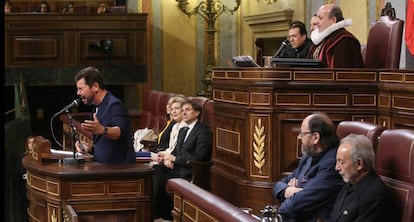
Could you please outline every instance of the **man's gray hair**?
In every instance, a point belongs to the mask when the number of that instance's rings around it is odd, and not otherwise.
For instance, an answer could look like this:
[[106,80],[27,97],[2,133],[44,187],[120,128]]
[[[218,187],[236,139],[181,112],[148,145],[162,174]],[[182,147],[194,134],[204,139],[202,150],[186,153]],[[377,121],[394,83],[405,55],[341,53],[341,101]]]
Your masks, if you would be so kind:
[[350,152],[350,156],[353,163],[356,164],[358,159],[359,158],[360,158],[364,161],[364,165],[363,170],[367,172],[372,171],[370,170],[375,170],[375,155],[372,142],[368,139],[368,137],[364,135],[355,134],[351,134],[341,140],[340,144],[342,144],[346,143],[351,145]]

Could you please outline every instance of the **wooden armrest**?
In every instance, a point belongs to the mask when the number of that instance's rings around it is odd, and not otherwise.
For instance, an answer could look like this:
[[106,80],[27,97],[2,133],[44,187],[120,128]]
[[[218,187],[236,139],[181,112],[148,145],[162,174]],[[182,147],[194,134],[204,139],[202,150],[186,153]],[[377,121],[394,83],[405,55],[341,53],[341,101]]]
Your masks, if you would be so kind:
[[189,163],[192,169],[192,176],[191,183],[192,183],[206,190],[210,191],[211,187],[211,172],[210,170],[213,163],[212,161],[205,162],[201,161],[190,160]]
[[66,204],[66,202],[65,201],[62,205],[62,211],[63,217],[65,222],[78,222],[78,216],[76,212],[70,204]]

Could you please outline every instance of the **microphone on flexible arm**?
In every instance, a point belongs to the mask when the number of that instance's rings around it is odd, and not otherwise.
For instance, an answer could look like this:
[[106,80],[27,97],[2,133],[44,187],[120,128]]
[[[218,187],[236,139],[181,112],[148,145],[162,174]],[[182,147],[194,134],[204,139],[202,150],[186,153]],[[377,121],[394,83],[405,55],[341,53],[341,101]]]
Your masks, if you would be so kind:
[[81,102],[82,102],[81,98],[78,98],[68,105],[55,114],[56,115],[58,115],[64,112],[65,112],[73,107],[78,107]]
[[273,59],[278,58],[289,44],[289,40],[285,39],[282,43],[278,50],[276,52],[273,57]]

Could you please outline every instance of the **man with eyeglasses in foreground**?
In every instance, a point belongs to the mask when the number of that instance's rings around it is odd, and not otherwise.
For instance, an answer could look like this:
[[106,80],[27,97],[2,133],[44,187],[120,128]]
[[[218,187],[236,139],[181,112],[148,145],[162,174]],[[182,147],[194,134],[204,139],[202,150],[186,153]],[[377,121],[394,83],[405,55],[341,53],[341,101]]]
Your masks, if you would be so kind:
[[317,112],[306,117],[302,122],[298,139],[302,140],[301,150],[303,155],[297,168],[290,175],[275,183],[273,190],[273,194],[280,203],[278,213],[287,221],[291,222],[296,221],[304,222],[311,221],[323,221],[327,219],[338,193],[344,184],[342,177],[335,171],[337,146],[338,148],[339,140],[336,134],[336,129],[330,118],[325,113]]

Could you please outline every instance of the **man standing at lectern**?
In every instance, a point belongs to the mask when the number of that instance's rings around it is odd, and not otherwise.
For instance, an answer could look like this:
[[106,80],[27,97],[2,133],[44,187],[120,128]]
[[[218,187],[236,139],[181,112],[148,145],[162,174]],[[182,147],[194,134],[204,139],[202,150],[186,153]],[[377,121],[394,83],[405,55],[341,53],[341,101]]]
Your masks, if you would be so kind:
[[93,146],[91,147],[84,143],[77,142],[76,147],[78,152],[85,152],[92,153],[96,161],[103,163],[135,163],[135,152],[133,147],[132,134],[130,122],[130,117],[128,111],[121,101],[107,90],[104,83],[103,78],[98,69],[92,67],[88,67],[81,70],[76,74],[75,79],[77,90],[77,94],[82,100],[84,104],[90,105],[94,105],[90,120],[85,120],[81,125],[82,128],[93,133]]
[[273,195],[281,202],[278,212],[284,219],[284,221],[293,222],[314,222],[319,219],[326,220],[328,217],[337,195],[344,183],[341,177],[335,170],[336,160],[336,154],[339,141],[334,125],[328,116],[323,113],[317,112],[308,116],[303,120],[298,137],[302,142],[301,150],[303,155],[297,168],[290,175],[275,183],[273,190]]

